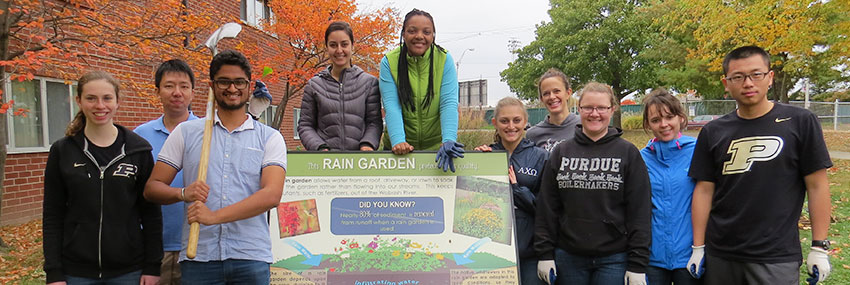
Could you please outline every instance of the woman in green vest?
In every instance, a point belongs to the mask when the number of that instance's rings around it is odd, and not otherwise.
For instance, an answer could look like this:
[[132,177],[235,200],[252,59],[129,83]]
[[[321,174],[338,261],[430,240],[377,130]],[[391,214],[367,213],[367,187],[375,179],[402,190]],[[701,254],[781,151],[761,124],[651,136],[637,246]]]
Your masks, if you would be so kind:
[[435,31],[433,19],[429,13],[416,9],[405,15],[401,35],[402,41],[399,47],[387,53],[381,62],[379,86],[386,115],[387,132],[392,150],[395,154],[403,155],[414,150],[438,150],[436,161],[443,170],[455,170],[452,159],[456,157],[463,157],[463,145],[457,142],[458,110],[458,87],[457,76],[453,60],[446,50],[434,43]]

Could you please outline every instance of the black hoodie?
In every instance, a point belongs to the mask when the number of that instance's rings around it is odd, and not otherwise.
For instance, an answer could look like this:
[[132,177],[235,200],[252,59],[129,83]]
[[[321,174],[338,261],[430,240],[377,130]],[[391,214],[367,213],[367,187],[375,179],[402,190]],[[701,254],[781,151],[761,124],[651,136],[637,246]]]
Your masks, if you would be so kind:
[[106,165],[99,165],[90,152],[82,131],[72,137],[65,137],[55,142],[51,147],[45,171],[44,187],[43,228],[46,283],[65,281],[65,275],[97,279],[114,277],[142,269],[142,275],[159,275],[162,253],[162,222],[160,206],[146,201],[143,197],[144,186],[153,168],[152,148],[143,138],[121,126],[115,125],[125,138],[120,154]]
[[601,257],[623,252],[628,252],[628,271],[643,273],[648,263],[651,234],[650,221],[651,211],[650,184],[646,168],[638,149],[629,142],[621,138],[622,130],[609,127],[607,134],[595,142],[583,133],[580,124],[576,129],[574,139],[563,142],[554,149],[544,168],[537,208],[534,248],[541,260],[553,260],[555,246],[571,254],[592,257]]

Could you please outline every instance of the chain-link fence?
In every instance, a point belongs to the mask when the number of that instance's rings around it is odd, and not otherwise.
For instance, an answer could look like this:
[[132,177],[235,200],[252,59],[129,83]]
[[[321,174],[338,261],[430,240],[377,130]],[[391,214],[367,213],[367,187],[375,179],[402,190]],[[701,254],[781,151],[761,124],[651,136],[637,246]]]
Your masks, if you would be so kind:
[[[817,115],[824,130],[837,130],[850,131],[850,102],[818,102],[810,101],[807,108],[804,101],[791,101],[790,104],[796,106],[808,109]],[[724,115],[736,110],[737,106],[735,100],[700,100],[698,101],[682,101],[683,106],[690,119],[691,118],[702,115]],[[528,108],[529,124],[534,125],[546,118],[548,114],[545,108]],[[642,114],[642,105],[622,105],[620,108],[624,117]],[[493,115],[493,109],[484,111],[484,118],[488,125]],[[576,112],[575,108],[571,108],[571,111]]]
[[[850,102],[840,102],[836,100],[835,102],[818,102],[810,101],[808,106],[802,101],[791,101],[790,104],[796,106],[809,109],[818,117],[823,129],[828,130],[850,130]],[[735,110],[737,107],[735,100],[702,100],[700,101],[689,101],[683,102],[688,115],[692,117],[702,115],[721,115],[729,113]]]

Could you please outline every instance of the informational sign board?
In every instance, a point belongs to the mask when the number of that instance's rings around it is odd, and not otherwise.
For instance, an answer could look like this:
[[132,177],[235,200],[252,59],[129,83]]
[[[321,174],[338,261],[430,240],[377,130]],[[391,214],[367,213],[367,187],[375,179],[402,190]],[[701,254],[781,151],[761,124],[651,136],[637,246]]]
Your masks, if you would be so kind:
[[277,209],[272,210],[270,230],[275,261],[272,265],[272,284],[344,284],[367,285],[420,284],[518,284],[512,196],[507,177],[507,161],[505,152],[487,153],[467,153],[464,158],[455,159],[456,172],[444,172],[436,167],[434,152],[417,152],[402,156],[381,152],[293,152],[288,154],[287,176],[281,201]]

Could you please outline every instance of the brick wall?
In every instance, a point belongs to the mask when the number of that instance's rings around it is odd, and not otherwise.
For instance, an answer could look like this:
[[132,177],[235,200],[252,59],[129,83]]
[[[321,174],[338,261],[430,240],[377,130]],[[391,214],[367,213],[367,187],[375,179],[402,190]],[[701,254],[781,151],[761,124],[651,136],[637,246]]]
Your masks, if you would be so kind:
[[[1,207],[0,225],[18,224],[41,218],[42,214],[44,170],[48,152],[39,153],[13,154],[7,155]],[[137,83],[152,83],[156,66],[140,64],[128,65],[106,60],[89,59],[85,62],[86,70],[71,70],[61,64],[68,59],[52,59],[57,63],[37,72],[36,75],[53,78],[61,78],[63,74],[72,74],[78,77],[87,70],[101,70],[116,74],[123,74],[128,76],[119,78],[125,87],[128,80]],[[119,109],[115,122],[131,129],[160,115],[161,111],[149,101],[154,95],[154,90],[135,91],[126,88],[121,91]],[[286,141],[287,148],[291,150],[300,146],[300,141],[294,139],[293,108],[300,108],[301,96],[297,95],[287,103],[285,115],[280,130]],[[195,97],[190,107],[197,116],[204,116],[208,90],[208,77],[207,70],[196,70],[196,80]],[[220,10],[222,15],[229,15],[238,19],[240,11],[239,5],[240,1],[217,0],[213,1],[189,1],[189,8],[199,5],[212,5]],[[248,25],[243,25],[243,29],[238,40],[262,43],[269,43],[269,35]],[[270,84],[268,87],[274,99],[272,103],[277,106],[284,94],[284,84]],[[237,42],[230,40],[225,40],[218,46],[219,50],[232,48]],[[129,57],[128,51],[112,50],[108,52]],[[226,18],[222,16],[221,23],[228,22]],[[199,35],[196,37],[205,39],[208,35]],[[77,52],[92,52],[80,48]],[[261,44],[257,46],[269,46]]]

